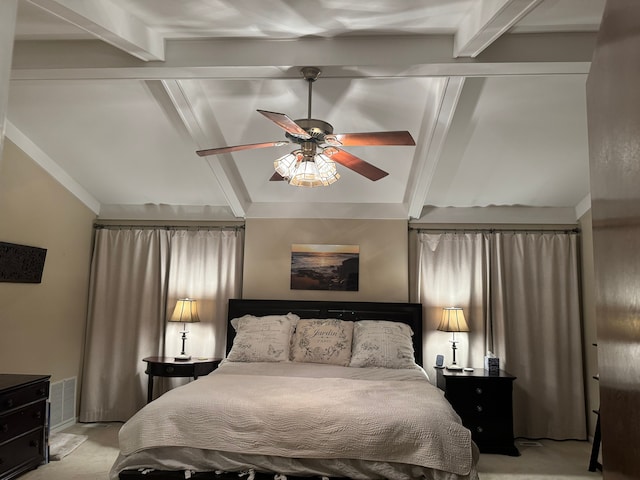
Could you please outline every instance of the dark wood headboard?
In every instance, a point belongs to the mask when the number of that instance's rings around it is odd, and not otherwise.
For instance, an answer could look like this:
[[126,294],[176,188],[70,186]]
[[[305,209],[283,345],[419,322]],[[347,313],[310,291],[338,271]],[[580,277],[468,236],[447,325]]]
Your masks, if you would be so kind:
[[[255,316],[276,315],[283,315],[291,312],[302,318],[334,318],[353,321],[362,320],[386,320],[405,323],[411,327],[414,333],[413,340],[416,363],[423,366],[422,337],[422,304],[412,303],[354,302],[342,301],[271,300],[230,299],[228,307],[228,320],[250,314]],[[234,328],[228,323],[227,330],[227,354],[231,348],[235,334]]]

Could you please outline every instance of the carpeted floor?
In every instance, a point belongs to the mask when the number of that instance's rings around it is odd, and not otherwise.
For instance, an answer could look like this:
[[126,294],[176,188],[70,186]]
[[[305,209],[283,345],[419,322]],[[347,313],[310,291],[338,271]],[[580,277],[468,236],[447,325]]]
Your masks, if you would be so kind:
[[[602,478],[602,472],[589,472],[588,467],[591,451],[591,444],[588,442],[543,440],[538,442],[515,442],[522,456],[516,457],[497,455],[481,454],[478,466],[479,475],[481,480],[506,480],[510,479],[525,480],[554,480],[558,479],[575,480],[593,480]],[[536,443],[541,446],[531,446]]]
[[[587,468],[589,460],[591,445],[587,442],[566,441],[566,442],[540,441],[540,447],[517,443],[521,453],[520,457],[482,454],[479,463],[479,475],[481,480],[593,480],[602,478],[601,472],[588,472]],[[59,461],[51,462],[21,476],[19,480],[107,480],[107,474],[118,453],[117,444],[117,432],[122,424],[113,423],[109,424],[77,424],[63,432],[79,435],[85,435],[89,438]]]

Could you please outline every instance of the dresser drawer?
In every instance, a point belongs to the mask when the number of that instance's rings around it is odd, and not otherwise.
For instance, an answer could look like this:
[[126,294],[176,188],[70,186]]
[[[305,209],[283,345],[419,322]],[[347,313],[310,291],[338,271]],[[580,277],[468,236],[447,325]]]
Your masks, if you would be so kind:
[[41,400],[47,399],[49,394],[49,381],[42,381],[16,389],[13,389],[6,392],[0,393],[0,414],[21,406],[27,404]]
[[12,472],[16,472],[24,470],[30,466],[34,468],[43,462],[45,458],[44,453],[44,429],[40,428],[18,437],[10,441],[0,445],[0,476],[6,475],[9,479]]
[[35,428],[41,427],[44,423],[46,414],[46,402],[43,400],[28,405],[0,416],[0,444],[1,444],[12,438],[23,434]]

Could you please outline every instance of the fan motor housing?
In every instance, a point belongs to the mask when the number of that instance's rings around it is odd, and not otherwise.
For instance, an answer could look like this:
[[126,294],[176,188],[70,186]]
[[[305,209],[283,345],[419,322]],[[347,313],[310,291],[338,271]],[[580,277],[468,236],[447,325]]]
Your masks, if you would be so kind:
[[300,144],[311,141],[317,143],[323,143],[326,135],[329,135],[333,133],[333,126],[327,122],[317,119],[299,119],[294,122],[307,132],[312,138],[310,139],[306,139],[298,137],[287,132],[285,136],[294,142]]

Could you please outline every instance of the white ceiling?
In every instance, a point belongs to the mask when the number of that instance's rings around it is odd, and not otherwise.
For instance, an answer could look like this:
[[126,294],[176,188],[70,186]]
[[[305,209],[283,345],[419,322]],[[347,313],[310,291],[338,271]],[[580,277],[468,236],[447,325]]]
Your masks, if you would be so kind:
[[[585,83],[605,0],[183,0],[19,0],[6,134],[102,218],[211,220],[281,217],[398,218],[437,222],[451,221],[549,223],[570,223],[589,207],[589,189]],[[202,158],[194,154],[197,149],[281,140],[285,133],[255,110],[279,111],[295,119],[307,117],[307,85],[298,72],[302,66],[319,66],[323,73],[313,85],[313,116],[331,123],[337,133],[408,129],[418,145],[344,148],[390,174],[376,183],[339,165],[340,180],[329,187],[301,188],[270,180],[274,160],[293,149],[291,145]]]

